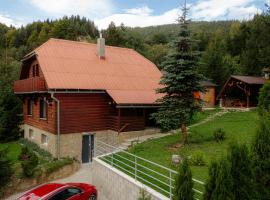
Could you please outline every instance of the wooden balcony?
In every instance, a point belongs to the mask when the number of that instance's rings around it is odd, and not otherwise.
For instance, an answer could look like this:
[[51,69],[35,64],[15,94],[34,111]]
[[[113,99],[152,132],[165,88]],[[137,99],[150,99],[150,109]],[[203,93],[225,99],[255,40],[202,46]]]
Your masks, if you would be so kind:
[[14,92],[17,93],[28,93],[37,92],[46,91],[47,89],[45,82],[45,79],[42,77],[36,77],[32,78],[26,79],[15,81],[14,86]]

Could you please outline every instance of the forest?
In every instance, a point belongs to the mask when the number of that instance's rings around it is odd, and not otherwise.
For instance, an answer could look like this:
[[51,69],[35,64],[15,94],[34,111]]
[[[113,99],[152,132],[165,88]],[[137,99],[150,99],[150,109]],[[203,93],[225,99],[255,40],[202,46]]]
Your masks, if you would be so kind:
[[[262,68],[269,67],[270,59],[270,12],[266,10],[264,13],[255,15],[253,19],[248,21],[235,21],[191,22],[189,28],[192,40],[194,40],[196,45],[193,48],[199,51],[198,68],[205,78],[210,80],[217,84],[219,90],[231,74],[262,76]],[[83,41],[95,43],[99,35],[99,31],[93,21],[79,16],[72,16],[54,20],[37,21],[18,28],[10,27],[0,23],[0,126],[0,140],[8,140],[13,139],[18,136],[18,130],[14,130],[14,133],[10,133],[13,127],[10,121],[17,123],[21,120],[21,116],[16,113],[21,113],[21,106],[20,99],[13,94],[12,88],[14,80],[18,79],[18,75],[20,70],[20,60],[27,54],[46,41],[50,38],[58,38],[79,41]],[[102,35],[105,37],[107,45],[125,47],[134,49],[156,64],[158,68],[162,69],[164,59],[170,50],[171,45],[179,32],[180,27],[179,24],[174,24],[141,28],[133,28],[127,27],[123,24],[118,27],[112,22],[106,30],[102,30]]]

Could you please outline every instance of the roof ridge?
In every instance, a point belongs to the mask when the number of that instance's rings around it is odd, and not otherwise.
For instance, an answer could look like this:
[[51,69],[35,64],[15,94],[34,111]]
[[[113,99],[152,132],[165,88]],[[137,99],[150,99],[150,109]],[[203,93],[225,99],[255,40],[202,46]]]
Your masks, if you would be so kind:
[[[92,45],[96,46],[96,43],[87,42],[79,41],[70,40],[64,39],[54,38],[50,38],[47,42],[51,40],[62,41],[62,42],[73,43],[79,43],[87,45]],[[125,47],[114,46],[108,45],[105,44],[106,47],[113,48],[124,49],[134,51],[136,52],[134,49]],[[41,44],[40,48],[42,46]]]

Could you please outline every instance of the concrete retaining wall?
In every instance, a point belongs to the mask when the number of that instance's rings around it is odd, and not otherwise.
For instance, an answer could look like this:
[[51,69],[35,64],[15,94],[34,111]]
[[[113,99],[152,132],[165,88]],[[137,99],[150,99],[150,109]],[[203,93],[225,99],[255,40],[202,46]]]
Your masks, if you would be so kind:
[[140,190],[143,189],[149,194],[150,194],[153,200],[169,200],[168,198],[148,187],[137,181],[120,171],[112,167],[106,163],[95,157],[92,164],[92,170],[93,175],[92,180],[93,185],[97,186],[98,192],[102,195],[98,197],[101,200],[137,200],[140,196]]

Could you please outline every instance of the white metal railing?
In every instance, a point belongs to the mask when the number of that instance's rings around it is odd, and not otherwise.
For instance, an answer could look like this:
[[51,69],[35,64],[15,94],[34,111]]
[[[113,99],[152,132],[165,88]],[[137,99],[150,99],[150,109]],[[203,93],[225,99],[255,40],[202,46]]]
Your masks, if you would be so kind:
[[[100,159],[107,163],[132,177],[137,181],[139,181],[146,185],[147,185],[159,192],[167,196],[172,200],[175,178],[178,172],[156,163],[151,161],[135,155],[123,149],[111,145],[96,139],[96,156]],[[201,199],[203,192],[198,188],[192,188],[196,195],[196,199]],[[205,183],[196,179],[193,180],[196,186],[202,187]]]

